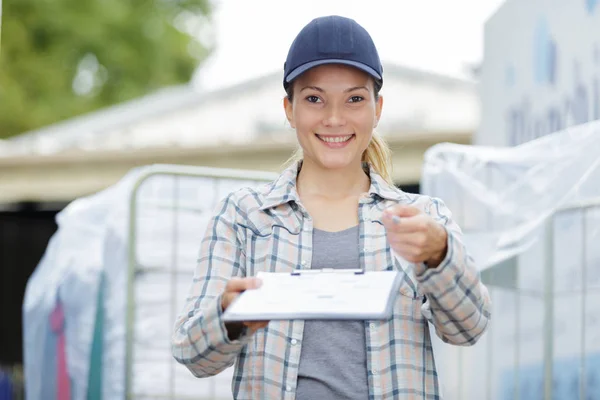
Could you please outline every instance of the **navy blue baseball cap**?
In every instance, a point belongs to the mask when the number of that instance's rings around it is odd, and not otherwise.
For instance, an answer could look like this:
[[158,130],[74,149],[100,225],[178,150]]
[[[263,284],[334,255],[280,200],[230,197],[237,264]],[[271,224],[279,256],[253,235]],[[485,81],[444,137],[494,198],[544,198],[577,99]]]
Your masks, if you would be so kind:
[[342,64],[355,67],[365,72],[374,78],[381,86],[383,82],[383,68],[375,45],[369,33],[353,19],[339,16],[327,16],[314,19],[303,28],[294,40],[290,48],[284,66],[284,76],[283,85],[286,90],[294,79],[311,68],[325,64]]

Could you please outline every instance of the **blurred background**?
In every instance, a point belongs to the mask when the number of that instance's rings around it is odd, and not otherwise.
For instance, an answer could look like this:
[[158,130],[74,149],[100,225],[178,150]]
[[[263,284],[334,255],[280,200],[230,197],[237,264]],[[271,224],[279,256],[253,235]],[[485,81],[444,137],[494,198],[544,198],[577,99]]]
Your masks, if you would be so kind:
[[[283,112],[282,63],[297,32],[314,17],[335,14],[354,18],[370,32],[379,49],[385,70],[384,113],[378,129],[393,149],[394,183],[405,191],[438,195],[449,203],[467,232],[493,232],[489,218],[474,211],[490,209],[492,203],[478,202],[468,213],[468,199],[455,193],[468,174],[492,159],[506,171],[507,153],[489,153],[490,147],[507,150],[600,118],[600,12],[597,0],[461,0],[447,1],[328,0],[278,1],[270,0],[2,0],[0,25],[0,311],[3,315],[0,333],[0,399],[24,398],[35,399],[100,398],[229,398],[231,372],[203,381],[195,380],[169,357],[168,333],[187,290],[205,223],[216,201],[238,185],[265,181],[281,170],[297,145]],[[539,308],[531,311],[540,321],[521,333],[517,284],[506,284],[509,274],[528,280],[517,272],[515,259],[486,263],[485,280],[509,290],[498,295],[511,332],[479,345],[480,353],[440,353],[450,367],[442,379],[448,399],[600,399],[600,361],[587,343],[595,342],[586,332],[600,332],[588,319],[599,302],[596,286],[600,257],[582,250],[578,287],[570,310],[582,315],[574,334],[578,358],[554,369],[553,309],[549,305],[555,288],[539,285]],[[508,345],[524,334],[539,345],[538,357],[523,362],[521,350]],[[439,170],[427,168],[428,154],[467,174],[456,173],[439,185]],[[430,150],[449,142],[470,149],[458,161]],[[499,193],[511,182],[490,179],[481,186],[461,186],[464,191]],[[536,152],[514,153],[507,165],[533,160]],[[571,246],[592,242],[599,232],[576,225],[586,233]],[[556,389],[562,367],[570,370],[568,389]],[[539,261],[540,274],[556,275],[545,260]],[[579,169],[564,178],[575,185],[583,174]],[[477,384],[464,378],[478,370]],[[54,368],[57,375],[45,376],[44,368]],[[515,356],[498,364],[502,353]],[[559,207],[558,201],[547,205],[546,211]]]

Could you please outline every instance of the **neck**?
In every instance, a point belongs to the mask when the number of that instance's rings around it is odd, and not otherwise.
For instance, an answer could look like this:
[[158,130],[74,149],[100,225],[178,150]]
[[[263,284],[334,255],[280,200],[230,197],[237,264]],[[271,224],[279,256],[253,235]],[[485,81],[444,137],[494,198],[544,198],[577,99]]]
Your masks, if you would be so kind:
[[325,169],[306,159],[302,162],[302,167],[297,179],[297,187],[298,193],[302,196],[318,195],[330,198],[341,198],[354,195],[359,195],[368,191],[370,186],[370,179],[362,168],[362,163],[355,164],[342,169]]

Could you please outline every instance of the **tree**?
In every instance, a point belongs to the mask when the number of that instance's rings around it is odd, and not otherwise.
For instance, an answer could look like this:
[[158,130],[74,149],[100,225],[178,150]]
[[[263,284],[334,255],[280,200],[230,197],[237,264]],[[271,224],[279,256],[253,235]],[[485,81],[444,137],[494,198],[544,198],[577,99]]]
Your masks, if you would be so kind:
[[138,97],[165,86],[188,81],[199,62],[209,54],[209,41],[192,37],[193,31],[210,29],[211,0],[4,0],[2,15],[2,45],[0,55],[0,139],[91,111]]

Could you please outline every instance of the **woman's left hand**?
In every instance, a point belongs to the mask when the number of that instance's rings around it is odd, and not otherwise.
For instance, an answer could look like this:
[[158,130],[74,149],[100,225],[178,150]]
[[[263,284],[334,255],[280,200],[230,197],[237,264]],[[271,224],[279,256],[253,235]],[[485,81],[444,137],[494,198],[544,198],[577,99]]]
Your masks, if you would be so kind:
[[384,211],[382,220],[386,229],[387,235],[387,239],[392,249],[400,256],[406,260],[413,263],[424,263],[430,268],[436,268],[446,256],[448,239],[446,229],[432,218],[419,209],[411,206],[396,205],[389,208]]

